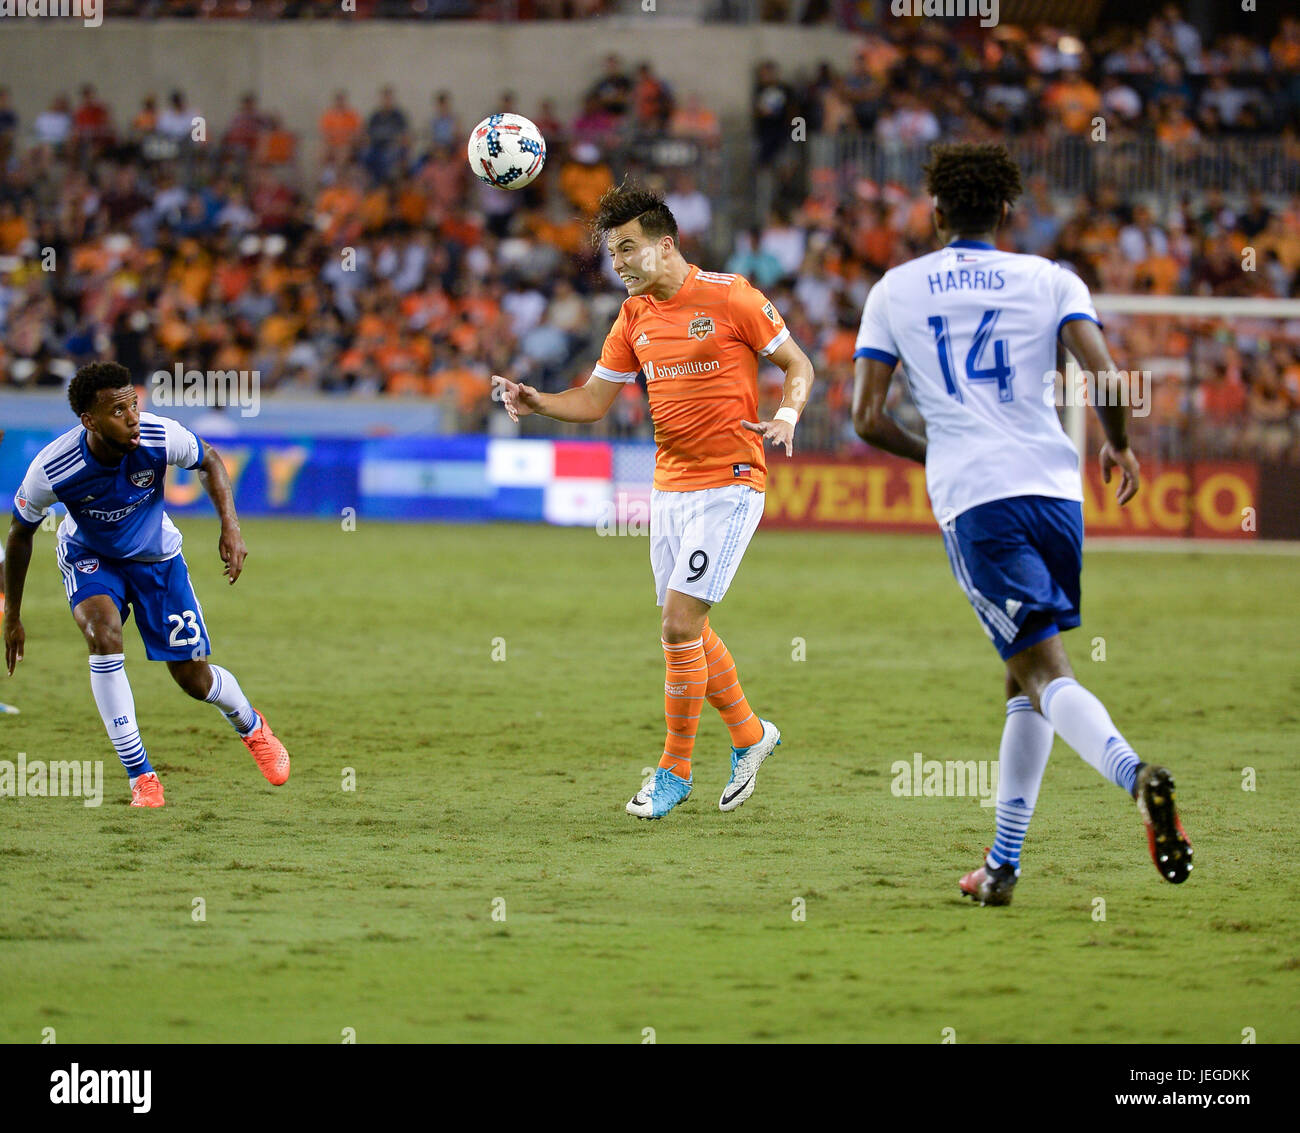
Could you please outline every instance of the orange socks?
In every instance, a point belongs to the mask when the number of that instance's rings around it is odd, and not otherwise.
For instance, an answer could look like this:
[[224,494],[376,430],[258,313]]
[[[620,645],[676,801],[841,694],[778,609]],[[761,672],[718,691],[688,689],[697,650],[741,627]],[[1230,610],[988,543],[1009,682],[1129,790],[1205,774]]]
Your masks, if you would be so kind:
[[759,742],[763,734],[763,725],[750,708],[741,688],[735,663],[724,642],[713,632],[706,619],[702,639],[708,674],[706,693],[708,701],[720,713],[730,732],[733,747],[744,748]]
[[703,640],[698,638],[693,641],[673,644],[662,642],[666,660],[665,707],[667,730],[664,751],[659,766],[668,769],[683,779],[691,778],[691,760],[702,702],[705,696],[709,673],[704,654]]

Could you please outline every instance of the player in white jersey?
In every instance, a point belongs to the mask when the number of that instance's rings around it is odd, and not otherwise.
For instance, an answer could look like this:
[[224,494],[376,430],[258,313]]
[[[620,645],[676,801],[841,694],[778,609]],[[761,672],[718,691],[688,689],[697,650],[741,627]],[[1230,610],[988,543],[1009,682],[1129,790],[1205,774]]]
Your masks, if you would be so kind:
[[8,676],[23,658],[26,636],[20,612],[35,530],[53,504],[62,503],[68,510],[58,529],[56,556],[71,612],[88,645],[91,689],[108,735],[129,778],[133,807],[163,807],[163,789],[141,739],[123,653],[123,623],[133,611],[150,660],[165,661],[174,680],[190,696],[214,704],[232,725],[270,783],[281,786],[290,775],[290,757],[265,720],[249,703],[232,673],[206,660],[211,651],[206,625],[181,552],[182,537],[164,510],[164,478],[169,464],[195,470],[221,517],[220,553],[231,585],[239,577],[246,551],[237,520],[230,481],[217,452],[173,419],[139,413],[137,393],[128,370],[117,363],[94,363],[81,368],[70,383],[67,397],[81,424],[52,441],[34,458],[16,494],[4,565],[8,603],[2,624]]
[[[1087,288],[1075,274],[1043,258],[998,251],[993,238],[1020,193],[1020,172],[1001,145],[937,145],[924,173],[942,249],[887,271],[867,296],[855,351],[854,425],[860,436],[877,447],[924,464],[929,492],[954,574],[1006,665],[1007,718],[1000,749],[995,841],[982,866],[960,879],[961,892],[986,905],[1008,905],[1019,873],[1020,853],[1056,733],[1104,776],[1134,796],[1148,833],[1149,850],[1161,877],[1180,884],[1191,870],[1192,850],[1174,806],[1174,783],[1167,769],[1139,761],[1099,700],[1076,682],[1058,632],[1079,626],[1083,524],[1078,455],[1059,423],[1054,399],[1058,339],[1100,383],[1118,379]],[[1128,445],[1125,407],[1117,396],[1096,407],[1107,440],[1099,456],[1104,481],[1119,472],[1117,499],[1125,505],[1139,490],[1139,465]],[[900,361],[912,398],[926,424],[925,438],[904,429],[884,410],[892,373]]]

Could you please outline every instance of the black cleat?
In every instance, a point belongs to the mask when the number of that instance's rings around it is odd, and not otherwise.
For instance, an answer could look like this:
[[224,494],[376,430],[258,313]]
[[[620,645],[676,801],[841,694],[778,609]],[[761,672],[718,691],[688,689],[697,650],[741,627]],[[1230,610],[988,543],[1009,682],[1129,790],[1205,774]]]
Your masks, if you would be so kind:
[[1018,879],[1016,870],[1008,862],[996,868],[989,867],[986,863],[962,877],[959,882],[959,888],[962,894],[971,898],[983,906],[1005,906],[1011,903],[1013,889]]
[[1162,878],[1174,884],[1180,884],[1186,880],[1192,869],[1193,849],[1177,813],[1175,803],[1176,793],[1173,777],[1167,769],[1156,765],[1143,763],[1138,770],[1135,787],[1135,800],[1146,828],[1151,857]]

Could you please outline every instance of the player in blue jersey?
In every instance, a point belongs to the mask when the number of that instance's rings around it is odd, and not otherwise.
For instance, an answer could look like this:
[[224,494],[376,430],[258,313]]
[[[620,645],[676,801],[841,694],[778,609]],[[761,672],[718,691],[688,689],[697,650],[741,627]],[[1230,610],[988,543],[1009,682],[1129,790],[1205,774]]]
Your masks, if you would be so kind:
[[106,730],[130,779],[133,806],[164,806],[163,790],[138,731],[132,691],[124,669],[122,626],[133,610],[149,659],[165,661],[174,679],[189,696],[214,704],[237,731],[267,780],[281,786],[291,773],[288,752],[250,704],[232,673],[208,662],[210,639],[181,549],[182,537],[164,510],[163,486],[168,464],[196,470],[221,519],[219,550],[230,584],[238,580],[247,551],[240,533],[228,475],[216,451],[174,420],[141,412],[130,372],[114,362],[82,366],[69,385],[69,402],[82,423],[45,447],[32,462],[15,497],[5,563],[7,603],[2,624],[8,675],[23,658],[25,635],[19,612],[36,529],[56,500],[68,509],[58,529],[56,555],[72,614],[88,645],[91,688]]
[[[1113,394],[1118,378],[1086,286],[1075,274],[1041,257],[1000,252],[994,244],[995,231],[1008,217],[1021,188],[1019,170],[1000,145],[937,145],[924,173],[942,249],[893,268],[868,293],[855,352],[854,426],[864,441],[924,465],[932,506],[943,533],[951,568],[1006,666],[1007,717],[1000,748],[995,841],[983,864],[960,879],[960,891],[985,905],[1008,905],[1020,871],[1020,853],[1056,733],[1105,777],[1134,796],[1148,833],[1149,851],[1161,876],[1176,884],[1187,879],[1193,851],[1176,812],[1173,779],[1167,769],[1140,761],[1099,700],[1076,681],[1058,633],[1079,625],[1083,523],[1078,455],[1059,423],[1054,402],[1058,341]],[[1139,490],[1139,465],[1128,444],[1125,405],[1112,395],[1095,408],[1107,439],[1099,457],[1104,481],[1118,471],[1117,500],[1124,506]],[[927,425],[925,438],[904,429],[884,409],[892,375],[900,360],[913,401]]]

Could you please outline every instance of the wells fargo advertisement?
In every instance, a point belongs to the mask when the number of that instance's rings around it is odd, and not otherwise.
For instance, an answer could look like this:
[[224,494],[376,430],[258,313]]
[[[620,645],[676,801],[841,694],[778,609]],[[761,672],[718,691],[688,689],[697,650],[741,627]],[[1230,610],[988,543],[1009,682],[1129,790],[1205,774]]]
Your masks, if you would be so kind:
[[[769,457],[764,527],[814,527],[851,530],[934,532],[937,528],[926,491],[924,469],[919,465],[874,452],[860,457]],[[1253,464],[1209,461],[1167,465],[1143,464],[1141,492],[1122,509],[1114,499],[1115,482],[1104,485],[1094,459],[1084,480],[1085,525],[1088,536],[1198,537],[1228,539],[1254,539],[1258,530],[1258,472]]]

